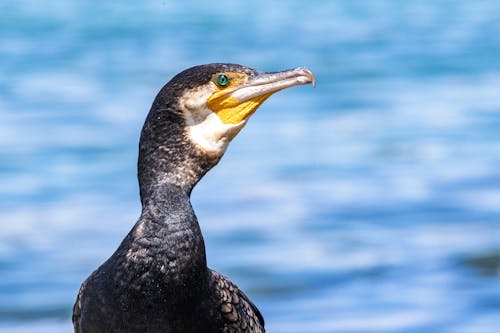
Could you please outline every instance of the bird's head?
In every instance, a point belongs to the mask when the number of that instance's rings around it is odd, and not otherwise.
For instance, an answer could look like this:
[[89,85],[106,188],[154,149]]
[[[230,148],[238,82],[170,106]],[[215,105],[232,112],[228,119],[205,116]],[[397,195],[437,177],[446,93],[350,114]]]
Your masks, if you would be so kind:
[[315,82],[314,76],[308,69],[302,68],[273,73],[263,73],[244,66],[231,64],[209,64],[195,67],[185,70],[173,78],[170,83],[176,86],[181,91],[177,100],[178,104],[178,110],[182,112],[186,127],[188,138],[201,149],[210,154],[223,154],[228,144],[247,122],[250,117],[265,100],[273,94],[283,89],[298,85]]
[[[177,150],[177,154],[187,154],[185,146],[189,145],[190,154],[196,154],[197,158],[211,161],[209,167],[213,166],[223,155],[229,143],[245,125],[250,117],[265,100],[278,91],[298,85],[311,83],[315,85],[315,79],[311,71],[305,68],[300,68],[272,73],[260,72],[244,66],[233,64],[209,64],[190,68],[176,75],[163,87],[156,98],[143,130],[140,150],[143,155],[148,155],[158,146],[162,147],[161,151],[165,152]],[[171,156],[167,159],[173,164],[179,157]],[[183,151],[178,150],[184,145]]]

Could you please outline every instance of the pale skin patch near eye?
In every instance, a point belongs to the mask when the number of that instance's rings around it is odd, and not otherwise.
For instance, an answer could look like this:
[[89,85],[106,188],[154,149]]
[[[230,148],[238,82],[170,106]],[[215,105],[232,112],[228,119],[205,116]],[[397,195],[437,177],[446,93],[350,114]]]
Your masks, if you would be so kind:
[[186,123],[186,127],[188,138],[201,149],[207,153],[221,155],[225,152],[228,144],[247,122],[243,121],[237,124],[226,124],[222,122],[218,115],[207,107],[206,102],[209,97],[218,90],[215,83],[210,83],[192,90],[187,91],[179,100],[179,106],[183,113]]

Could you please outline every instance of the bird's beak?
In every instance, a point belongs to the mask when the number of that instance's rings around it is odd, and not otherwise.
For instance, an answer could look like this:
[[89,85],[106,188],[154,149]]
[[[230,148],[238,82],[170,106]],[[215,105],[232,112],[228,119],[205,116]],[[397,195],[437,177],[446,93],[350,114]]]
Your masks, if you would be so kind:
[[312,72],[306,68],[296,68],[296,69],[272,73],[261,73],[250,76],[245,80],[238,80],[226,88],[214,92],[207,101],[207,105],[221,120],[224,124],[237,124],[249,118],[265,100],[273,94],[279,91],[291,87],[311,83],[315,86],[316,81]]

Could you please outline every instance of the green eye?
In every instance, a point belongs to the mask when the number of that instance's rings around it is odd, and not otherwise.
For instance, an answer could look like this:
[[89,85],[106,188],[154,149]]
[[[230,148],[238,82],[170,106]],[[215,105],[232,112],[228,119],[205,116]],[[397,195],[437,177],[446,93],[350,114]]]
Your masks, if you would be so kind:
[[229,83],[229,79],[226,75],[222,74],[220,75],[218,75],[216,82],[218,86],[223,87],[227,86]]

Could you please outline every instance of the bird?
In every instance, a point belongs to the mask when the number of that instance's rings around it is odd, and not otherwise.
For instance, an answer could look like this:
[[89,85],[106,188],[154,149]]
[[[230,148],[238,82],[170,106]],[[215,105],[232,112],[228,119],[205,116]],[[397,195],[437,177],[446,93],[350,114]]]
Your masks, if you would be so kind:
[[159,92],[153,102],[140,134],[137,170],[142,210],[139,218],[113,254],[81,284],[74,307],[72,319],[75,333],[133,333],[250,332],[254,333],[265,332],[263,316],[251,300],[228,278],[208,268],[204,240],[189,198],[193,188],[204,175],[218,163],[232,139],[238,134],[261,104],[274,93],[290,87],[311,83],[315,85],[316,79],[310,70],[302,67],[278,72],[262,72],[238,64],[213,63],[189,68],[174,76]]

